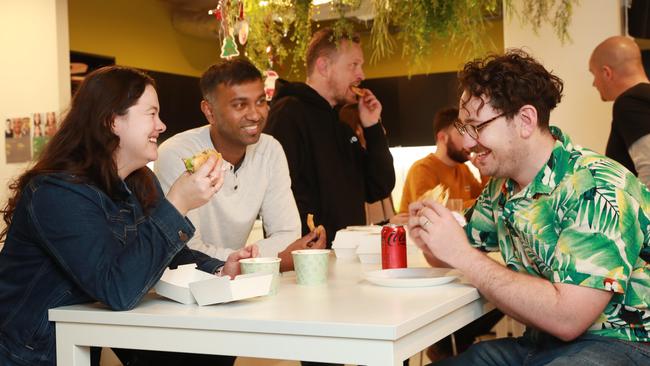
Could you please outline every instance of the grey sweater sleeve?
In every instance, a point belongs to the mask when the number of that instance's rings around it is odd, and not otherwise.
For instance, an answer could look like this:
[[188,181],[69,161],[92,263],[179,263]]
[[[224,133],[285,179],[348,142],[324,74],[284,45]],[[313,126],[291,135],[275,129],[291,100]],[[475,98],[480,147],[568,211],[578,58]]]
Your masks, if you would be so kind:
[[650,133],[640,138],[631,145],[628,150],[638,174],[638,178],[647,186],[650,187]]

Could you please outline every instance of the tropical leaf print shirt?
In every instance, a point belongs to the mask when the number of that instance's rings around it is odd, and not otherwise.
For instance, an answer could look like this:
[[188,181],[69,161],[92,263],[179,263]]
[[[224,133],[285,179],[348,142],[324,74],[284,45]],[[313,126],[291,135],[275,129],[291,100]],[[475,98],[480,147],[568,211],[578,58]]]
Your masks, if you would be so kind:
[[507,179],[492,179],[479,197],[474,207],[467,213],[470,218],[466,231],[471,243],[476,247],[489,251],[499,251],[509,269],[548,279],[551,283],[563,283],[584,286],[614,292],[613,296],[603,312],[588,331],[593,334],[632,341],[649,341],[650,321],[650,246],[650,193],[636,177],[617,162],[589,150],[573,146],[569,138],[556,127],[550,128],[557,141],[550,158],[531,183],[517,193],[515,181]]

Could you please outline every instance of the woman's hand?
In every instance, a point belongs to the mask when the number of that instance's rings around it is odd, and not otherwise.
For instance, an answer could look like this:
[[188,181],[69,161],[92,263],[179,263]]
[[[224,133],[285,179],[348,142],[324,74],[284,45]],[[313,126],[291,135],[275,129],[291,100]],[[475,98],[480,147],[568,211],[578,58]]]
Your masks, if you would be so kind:
[[217,159],[210,157],[198,170],[193,173],[184,172],[174,183],[167,194],[167,198],[184,217],[189,210],[197,208],[208,202],[218,190],[222,187],[224,179],[223,166],[223,159]]
[[222,271],[222,275],[228,275],[232,279],[236,276],[240,274],[240,267],[239,260],[241,259],[257,257],[259,253],[258,245],[252,244],[230,254],[227,259]]

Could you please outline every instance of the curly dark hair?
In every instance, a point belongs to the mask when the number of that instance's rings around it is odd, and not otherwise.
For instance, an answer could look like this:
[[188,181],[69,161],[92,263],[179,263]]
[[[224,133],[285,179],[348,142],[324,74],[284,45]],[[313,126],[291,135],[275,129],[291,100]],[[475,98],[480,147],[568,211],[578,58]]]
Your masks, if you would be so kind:
[[[525,105],[531,105],[536,108],[538,116],[538,124],[541,129],[548,130],[550,113],[561,100],[563,88],[563,81],[558,77],[545,69],[539,62],[522,50],[518,49],[510,49],[503,55],[490,55],[482,59],[477,59],[467,63],[458,75],[460,91],[465,92],[475,97],[485,96],[487,102],[495,109],[505,113],[506,117],[510,119]],[[469,100],[464,100],[461,105],[463,109]]]

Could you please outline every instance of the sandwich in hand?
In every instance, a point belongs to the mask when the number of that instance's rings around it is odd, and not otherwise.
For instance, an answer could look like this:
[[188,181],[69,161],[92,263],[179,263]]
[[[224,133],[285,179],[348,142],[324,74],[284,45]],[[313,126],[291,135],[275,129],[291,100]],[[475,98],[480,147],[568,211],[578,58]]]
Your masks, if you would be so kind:
[[[441,205],[446,206],[449,198],[449,189],[444,186],[440,184],[432,189],[424,193],[419,199],[419,201],[426,200],[433,200]],[[456,211],[452,211],[451,214],[461,226],[466,226],[467,222],[464,216],[460,213]]]
[[442,185],[438,184],[433,188],[425,193],[418,199],[419,201],[426,200],[433,200],[441,205],[446,206],[447,201],[449,197],[449,189]]
[[221,159],[221,154],[213,149],[208,149],[198,153],[191,157],[182,159],[187,171],[190,173],[193,173],[201,167],[209,158],[209,157],[214,156],[217,160]]
[[357,86],[353,85],[351,85],[350,88],[351,91],[359,97],[363,97],[365,94],[364,90]]

